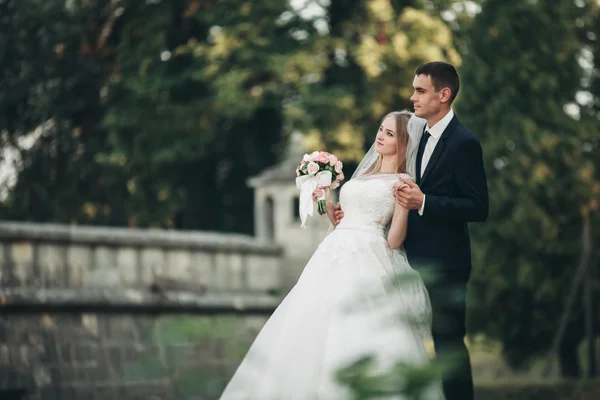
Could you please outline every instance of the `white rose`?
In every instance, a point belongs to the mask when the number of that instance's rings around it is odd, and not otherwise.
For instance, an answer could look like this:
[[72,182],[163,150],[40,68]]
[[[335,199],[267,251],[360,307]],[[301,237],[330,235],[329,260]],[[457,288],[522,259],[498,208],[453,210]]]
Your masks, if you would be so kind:
[[329,163],[331,166],[335,166],[335,165],[338,161],[337,157],[335,155],[331,154],[329,156]]
[[318,164],[315,162],[311,161],[308,165],[307,170],[308,174],[311,175],[315,175],[319,172],[320,168]]

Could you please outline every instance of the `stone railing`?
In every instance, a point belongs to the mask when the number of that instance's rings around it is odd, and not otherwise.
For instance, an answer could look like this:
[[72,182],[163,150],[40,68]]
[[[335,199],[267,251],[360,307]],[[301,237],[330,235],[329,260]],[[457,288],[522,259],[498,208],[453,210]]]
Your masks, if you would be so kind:
[[141,288],[150,286],[157,277],[168,278],[201,286],[210,291],[245,292],[262,292],[280,289],[280,266],[283,253],[280,247],[245,235],[193,232],[74,226],[15,222],[2,222],[0,226],[0,279],[3,287],[55,288],[60,287],[118,287]]

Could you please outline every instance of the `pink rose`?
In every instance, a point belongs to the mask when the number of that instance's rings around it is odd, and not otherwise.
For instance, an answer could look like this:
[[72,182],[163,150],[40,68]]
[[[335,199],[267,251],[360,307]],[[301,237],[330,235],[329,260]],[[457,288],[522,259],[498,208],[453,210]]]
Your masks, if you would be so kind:
[[308,164],[307,171],[309,175],[315,175],[319,172],[320,168],[318,164],[316,162],[312,161]]
[[335,172],[339,174],[342,173],[343,163],[341,161],[337,161],[334,167]]
[[337,189],[340,185],[341,184],[337,181],[333,181],[330,187],[333,190]]
[[332,166],[336,166],[334,165],[338,162],[338,158],[335,155],[331,154],[329,156],[329,164]]
[[329,162],[329,154],[325,152],[320,152],[317,156],[314,161],[319,162],[326,164]]
[[336,180],[336,181],[340,182],[340,181],[344,180],[345,176],[344,176],[343,172],[341,172],[337,175]]
[[296,169],[296,175],[299,176],[300,176],[300,171],[301,169],[300,164]]

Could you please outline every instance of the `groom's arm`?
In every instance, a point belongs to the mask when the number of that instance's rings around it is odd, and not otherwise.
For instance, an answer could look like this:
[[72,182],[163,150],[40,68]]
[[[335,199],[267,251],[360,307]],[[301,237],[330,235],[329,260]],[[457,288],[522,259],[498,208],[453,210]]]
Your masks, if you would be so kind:
[[421,218],[441,219],[468,222],[481,222],[487,220],[489,205],[487,182],[482,157],[482,148],[477,138],[469,138],[462,141],[457,148],[453,168],[460,194],[458,197],[440,196],[425,193],[424,207]]

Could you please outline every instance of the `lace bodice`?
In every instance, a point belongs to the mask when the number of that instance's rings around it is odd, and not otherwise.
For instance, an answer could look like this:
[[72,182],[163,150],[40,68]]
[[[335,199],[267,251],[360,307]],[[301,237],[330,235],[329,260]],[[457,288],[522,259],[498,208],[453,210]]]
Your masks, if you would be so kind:
[[344,216],[340,223],[339,228],[352,228],[384,230],[391,220],[393,214],[395,202],[392,191],[394,183],[402,176],[409,177],[408,175],[386,174],[375,174],[364,177],[360,177],[353,179],[345,184],[342,188],[340,194],[340,203],[341,207],[344,212]]

